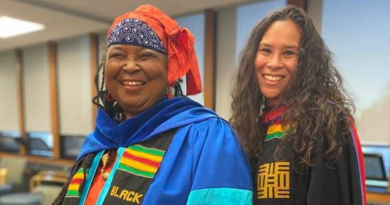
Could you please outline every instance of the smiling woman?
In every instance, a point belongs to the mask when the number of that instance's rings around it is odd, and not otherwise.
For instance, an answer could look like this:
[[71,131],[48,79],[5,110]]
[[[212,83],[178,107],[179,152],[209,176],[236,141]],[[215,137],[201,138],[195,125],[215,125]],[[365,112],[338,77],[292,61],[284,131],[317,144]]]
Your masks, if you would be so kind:
[[279,11],[275,12],[264,19],[254,27],[242,56],[236,84],[233,92],[232,115],[230,121],[237,132],[244,147],[251,157],[254,168],[254,188],[256,192],[253,199],[253,204],[270,205],[287,204],[346,205],[361,205],[366,203],[365,196],[365,180],[362,151],[352,115],[354,107],[352,102],[345,94],[339,72],[334,68],[330,52],[317,32],[309,16],[296,7],[289,6]]
[[252,204],[252,183],[249,165],[236,137],[228,123],[219,117],[212,111],[185,97],[181,97],[180,78],[186,75],[187,83],[187,95],[193,95],[201,92],[201,84],[198,66],[194,48],[194,38],[188,29],[181,27],[172,19],[153,6],[145,5],[116,19],[108,32],[107,39],[108,49],[102,64],[103,73],[102,82],[98,95],[93,101],[99,108],[95,131],[86,138],[73,170],[71,179],[53,204],[140,204],[155,205],[189,204],[207,205],[212,204],[237,205]]
[[147,109],[163,99],[166,94],[166,88],[168,87],[167,66],[167,55],[153,50],[137,46],[129,45],[114,45],[109,48],[106,56],[105,79],[106,87],[113,99],[120,104],[124,111],[127,120],[128,119]]
[[292,21],[278,21],[271,25],[261,40],[255,61],[255,65],[259,87],[266,99],[267,106],[273,106],[277,104],[279,96],[286,86],[297,66],[300,40],[300,28]]

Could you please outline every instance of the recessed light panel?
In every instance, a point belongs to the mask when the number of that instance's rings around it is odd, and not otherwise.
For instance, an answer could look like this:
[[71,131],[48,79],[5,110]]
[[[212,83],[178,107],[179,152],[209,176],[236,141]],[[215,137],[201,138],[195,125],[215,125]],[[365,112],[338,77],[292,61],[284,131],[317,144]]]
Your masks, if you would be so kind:
[[44,25],[28,21],[26,21],[6,16],[1,16],[0,19],[0,38],[7,38],[32,32],[33,32],[44,29]]

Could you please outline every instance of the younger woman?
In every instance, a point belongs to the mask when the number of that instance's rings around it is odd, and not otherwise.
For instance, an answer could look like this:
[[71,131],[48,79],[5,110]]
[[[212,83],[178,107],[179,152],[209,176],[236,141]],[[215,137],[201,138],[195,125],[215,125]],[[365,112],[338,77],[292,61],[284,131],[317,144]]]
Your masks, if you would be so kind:
[[309,204],[322,205],[360,205],[365,204],[365,181],[362,152],[352,116],[354,108],[353,104],[344,91],[340,74],[335,68],[332,61],[331,55],[307,14],[295,7],[289,6],[284,9],[276,12],[267,17],[254,27],[247,44],[243,51],[236,85],[233,92],[232,115],[230,121],[237,131],[246,150],[254,161],[254,204],[269,205]]

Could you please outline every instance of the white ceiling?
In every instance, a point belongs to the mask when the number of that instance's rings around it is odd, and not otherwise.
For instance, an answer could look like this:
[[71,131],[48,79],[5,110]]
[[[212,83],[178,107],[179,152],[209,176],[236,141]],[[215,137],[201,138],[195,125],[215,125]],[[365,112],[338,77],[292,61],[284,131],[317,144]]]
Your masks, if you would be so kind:
[[0,16],[8,16],[24,20],[28,20],[34,22],[44,24],[46,28],[40,31],[4,39],[0,39],[0,51],[24,47],[35,44],[67,38],[93,32],[104,32],[109,28],[110,24],[116,17],[134,9],[143,4],[150,4],[159,8],[169,15],[176,16],[198,12],[211,8],[217,9],[229,6],[251,2],[256,0],[0,0]]

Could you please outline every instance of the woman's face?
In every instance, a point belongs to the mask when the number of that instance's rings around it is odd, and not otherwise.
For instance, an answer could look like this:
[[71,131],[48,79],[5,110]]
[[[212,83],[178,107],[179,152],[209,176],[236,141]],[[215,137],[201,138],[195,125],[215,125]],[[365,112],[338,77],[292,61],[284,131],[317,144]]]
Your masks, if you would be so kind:
[[106,87],[109,92],[124,110],[126,115],[126,119],[130,118],[139,113],[149,108],[164,98],[168,84],[167,73],[167,57],[163,54],[150,49],[147,49],[142,47],[129,45],[113,45],[108,48],[105,66],[105,79]]
[[280,94],[284,90],[297,66],[300,41],[300,29],[296,23],[290,20],[286,20],[282,21],[277,21],[271,24],[261,40],[258,49],[255,61],[255,65],[259,88],[263,95],[265,96],[267,105],[272,106],[278,103]]

